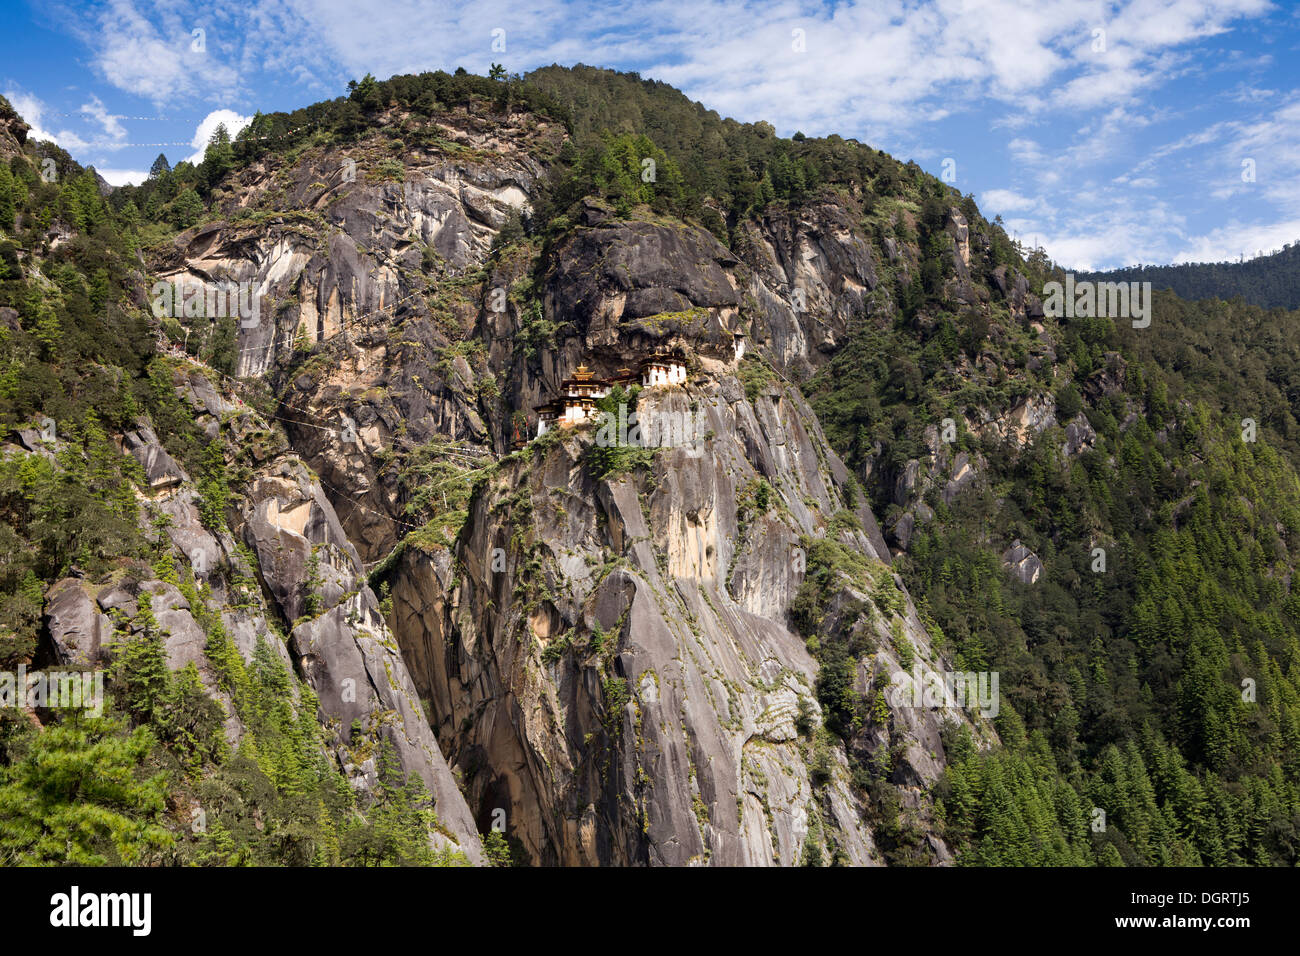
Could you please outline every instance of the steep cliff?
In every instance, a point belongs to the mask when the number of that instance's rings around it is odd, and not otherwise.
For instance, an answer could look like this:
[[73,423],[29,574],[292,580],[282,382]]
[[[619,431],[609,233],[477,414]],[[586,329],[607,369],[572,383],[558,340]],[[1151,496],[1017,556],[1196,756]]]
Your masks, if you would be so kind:
[[151,275],[157,280],[203,290],[220,282],[241,283],[258,303],[257,316],[241,315],[233,371],[237,376],[265,378],[284,405],[276,413],[295,446],[335,497],[348,537],[368,562],[386,555],[401,537],[406,496],[385,471],[386,456],[401,455],[435,438],[477,447],[490,445],[489,417],[499,387],[464,337],[482,308],[482,267],[496,232],[523,208],[542,168],[535,155],[553,149],[557,128],[526,114],[486,118],[460,111],[446,122],[424,124],[402,114],[383,119],[392,138],[366,140],[344,149],[315,147],[290,160],[273,152],[224,183],[217,206],[227,218],[182,233],[160,253]]
[[6,98],[0,96],[0,157],[7,161],[12,157],[21,155],[30,126],[23,121]]
[[[291,645],[329,718],[346,726],[355,713],[337,702],[340,675],[376,671],[366,655],[386,644],[371,592],[356,589],[356,557],[376,563],[402,668],[426,710],[439,746],[413,744],[441,773],[439,748],[458,775],[479,830],[503,829],[520,857],[541,864],[797,864],[816,859],[879,864],[906,843],[915,859],[942,863],[950,853],[932,831],[930,790],[944,769],[943,721],[992,737],[983,721],[949,700],[931,708],[893,702],[887,687],[900,674],[946,668],[891,562],[870,503],[828,444],[793,378],[820,368],[859,316],[890,307],[857,203],[828,199],[740,224],[734,253],[703,228],[660,216],[622,214],[593,196],[568,230],[541,241],[512,226],[539,201],[563,131],[526,114],[491,124],[458,110],[436,123],[402,166],[385,157],[382,140],[255,162],[227,180],[217,204],[229,218],[182,234],[155,261],[155,276],[171,281],[250,282],[267,296],[259,320],[238,327],[237,373],[265,381],[292,447],[321,477],[322,498],[284,476],[264,477],[245,528],[289,620],[302,613],[302,569],[310,553],[331,573],[324,590],[336,609],[295,629]],[[611,472],[594,425],[509,450],[534,429],[532,413],[580,363],[605,376],[663,349],[689,356],[687,385],[646,389],[633,400],[632,418],[690,424],[685,446],[635,449]],[[873,708],[832,732],[824,721],[818,643],[855,648],[850,692]],[[429,457],[450,460],[462,476],[453,497],[419,488]],[[409,727],[421,710],[385,701]],[[804,587],[811,559],[822,585]],[[886,854],[874,831],[888,829]]]
[[[413,544],[393,570],[394,628],[434,704],[435,726],[451,761],[466,769],[467,794],[485,820],[503,808],[510,833],[537,862],[757,865],[802,863],[813,846],[846,864],[880,863],[867,810],[852,790],[843,751],[820,730],[815,661],[789,621],[813,541],[830,537],[863,556],[871,591],[900,594],[896,613],[877,613],[847,578],[835,587],[865,605],[858,611],[876,649],[856,674],[861,691],[877,690],[879,675],[899,669],[895,640],[905,637],[923,659],[933,656],[923,625],[871,540],[879,537],[867,507],[845,508],[845,472],[798,393],[781,384],[749,401],[733,367],[719,366],[686,388],[662,387],[640,393],[636,417],[699,414],[700,445],[659,449],[649,465],[626,475],[593,476],[589,457],[596,429],[569,434],[512,456],[479,488],[455,555]],[[942,766],[938,711],[897,717],[878,728],[888,742],[893,727],[904,748],[893,777],[920,795]]]
[[[227,748],[262,761],[267,744],[264,708],[282,706],[287,723],[320,721],[320,730],[305,733],[301,758],[311,763],[314,741],[327,747],[365,809],[391,781],[381,781],[381,761],[390,758],[401,775],[419,780],[430,795],[439,823],[433,845],[478,863],[484,860],[473,820],[431,732],[406,667],[362,574],[360,562],[319,484],[266,421],[223,388],[215,373],[182,360],[169,369],[178,403],[224,452],[224,468],[240,476],[225,512],[213,514],[214,495],[172,458],[146,420],[122,437],[122,453],[137,459],[143,475],[141,527],[153,540],[150,562],[125,562],[105,576],[72,575],[57,582],[47,594],[45,613],[51,665],[114,668],[136,643],[158,632],[168,669],[179,674],[193,666],[202,693],[218,704]],[[178,797],[182,813],[218,824],[224,819],[224,799],[209,807],[210,794],[201,787]],[[4,445],[6,458],[58,454],[61,443],[28,436],[28,445]],[[254,686],[263,679],[277,680],[290,697],[277,702],[259,699],[273,688]],[[296,670],[303,678],[301,685],[286,676]],[[262,734],[250,732],[249,719],[258,724]]]

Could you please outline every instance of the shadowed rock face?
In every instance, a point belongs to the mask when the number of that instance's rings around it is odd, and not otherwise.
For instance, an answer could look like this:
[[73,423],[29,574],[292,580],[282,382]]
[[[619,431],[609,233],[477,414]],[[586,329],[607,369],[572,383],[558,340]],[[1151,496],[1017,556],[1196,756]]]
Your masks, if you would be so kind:
[[594,227],[578,229],[556,252],[556,265],[548,281],[548,311],[574,324],[587,351],[608,352],[616,360],[630,361],[664,344],[689,343],[695,352],[717,358],[729,358],[734,346],[730,325],[736,316],[739,299],[733,278],[724,267],[736,267],[737,259],[707,231],[680,224],[664,225],[647,222],[608,221]]
[[21,154],[30,126],[24,122],[13,109],[7,100],[0,100],[0,159],[6,162],[13,157]]
[[842,342],[850,321],[862,310],[870,311],[870,293],[878,286],[877,271],[869,245],[848,207],[819,201],[799,209],[769,214],[757,223],[744,223],[736,246],[751,274],[745,292],[753,317],[751,336],[771,359],[798,379],[816,367]]
[[[286,461],[275,473],[259,478],[252,487],[251,500],[256,502],[247,514],[243,529],[244,541],[256,552],[267,586],[288,620],[295,621],[303,614],[309,591],[319,589],[321,601],[328,606],[356,587],[360,564],[328,499],[301,466]],[[309,582],[309,564],[314,556],[319,582]]]
[[94,600],[76,578],[64,578],[51,588],[46,597],[45,620],[54,650],[56,664],[77,667],[89,667],[106,661],[113,628],[112,622],[96,605]]
[[[395,445],[408,449],[435,437],[486,447],[492,443],[484,394],[492,394],[482,359],[456,353],[480,312],[485,291],[477,274],[501,225],[524,207],[545,167],[533,154],[544,150],[559,131],[528,117],[488,121],[462,114],[457,124],[440,129],[457,150],[404,150],[396,170],[392,154],[365,144],[344,150],[311,149],[292,167],[252,166],[224,190],[227,220],[183,232],[156,263],[155,279],[176,283],[247,283],[259,302],[256,318],[239,317],[237,375],[266,377],[285,404],[277,413],[297,451],[331,490],[348,536],[366,562],[382,558],[400,538],[404,502],[376,464],[376,454]],[[342,430],[348,420],[357,426],[357,441],[347,441]],[[299,346],[305,344],[319,357],[313,362]]]
[[[825,517],[843,509],[845,472],[798,393],[783,388],[752,403],[724,369],[714,382],[642,392],[637,415],[699,410],[708,439],[697,449],[662,449],[649,473],[597,481],[583,462],[594,428],[511,460],[477,497],[455,554],[410,548],[393,575],[394,627],[421,694],[430,698],[441,747],[465,775],[466,793],[482,824],[503,809],[510,832],[536,862],[566,864],[791,865],[803,860],[809,839],[854,865],[880,862],[866,810],[851,790],[843,748],[832,746],[816,771],[816,746],[799,724],[821,720],[815,692],[817,665],[788,620],[801,583],[800,545],[828,533]],[[857,743],[866,753],[903,743],[894,778],[918,812],[944,765],[937,727],[945,712],[902,708],[889,723]],[[874,517],[861,507],[864,530],[843,532],[840,538],[892,580]],[[857,676],[862,689],[900,667],[887,621],[872,624],[880,652]],[[901,627],[918,656],[930,656],[929,637],[904,593]],[[828,629],[864,626],[861,607],[828,616]],[[768,508],[760,513],[747,496],[763,477],[773,483]]]
[[[441,825],[435,844],[463,852],[474,864],[485,861],[475,822],[442,755],[395,640],[364,577],[357,553],[316,478],[251,409],[237,405],[198,370],[187,368],[176,373],[176,392],[193,410],[199,427],[217,439],[227,456],[227,472],[248,469],[226,516],[232,530],[210,531],[199,518],[197,490],[144,422],[122,438],[123,449],[144,465],[148,493],[140,519],[160,551],[198,586],[186,594],[151,565],[131,563],[101,582],[71,576],[56,583],[46,595],[45,623],[49,641],[42,653],[52,664],[86,668],[109,665],[117,642],[140,630],[139,611],[147,593],[170,670],[194,665],[205,692],[224,709],[226,742],[238,748],[245,731],[209,653],[208,624],[216,618],[247,665],[252,663],[261,643],[291,669],[296,668],[314,694],[325,740],[353,787],[364,794],[377,788],[376,744],[387,743],[401,772],[422,779]],[[272,627],[272,622],[296,624],[287,645]],[[311,699],[292,684],[290,705],[295,711]]]
[[473,863],[484,861],[475,823],[439,750],[404,661],[380,612],[375,595],[364,582],[360,560],[319,484],[296,458],[288,457],[268,465],[251,483],[236,529],[257,557],[262,582],[286,621],[301,621],[293,630],[289,646],[298,669],[319,700],[319,715],[341,766],[356,788],[369,791],[379,783],[375,757],[354,758],[365,741],[387,741],[402,772],[419,776],[432,796],[442,825]]
[[151,489],[156,491],[176,487],[188,478],[163,447],[153,429],[143,422],[137,429],[127,432],[124,437],[124,446],[140,464]]
[[[432,794],[441,825],[455,835],[457,844],[475,864],[483,862],[474,820],[429,728],[415,688],[369,588],[365,588],[321,616],[294,629],[291,645],[306,679],[319,698],[322,718],[343,737],[356,726],[364,737],[381,737],[389,744],[399,765],[408,773],[418,774]],[[354,784],[371,790],[379,784],[378,768],[373,757],[354,764],[341,739],[338,754]]]
[[1036,583],[1043,569],[1042,561],[1028,548],[1022,544],[1020,540],[1016,539],[1002,557],[1003,564],[1017,580],[1024,584],[1028,585]]

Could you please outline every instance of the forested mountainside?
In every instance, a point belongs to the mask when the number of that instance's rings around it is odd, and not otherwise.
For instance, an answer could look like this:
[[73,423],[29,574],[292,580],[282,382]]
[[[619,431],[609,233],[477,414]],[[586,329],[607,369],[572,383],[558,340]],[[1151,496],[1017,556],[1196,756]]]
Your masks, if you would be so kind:
[[1240,297],[1247,302],[1267,308],[1276,307],[1291,309],[1300,308],[1300,241],[1285,244],[1282,250],[1243,261],[1211,263],[1190,263],[1175,265],[1136,266],[1105,272],[1080,274],[1081,278],[1102,281],[1151,282],[1156,289],[1172,291],[1184,299],[1194,300],[1215,298],[1228,300]]
[[[666,85],[590,68],[549,68],[521,77],[435,73],[355,82],[346,97],[287,114],[259,115],[233,142],[219,131],[201,164],[157,162],[147,183],[102,194],[96,177],[0,111],[0,519],[0,668],[99,670],[109,691],[102,715],[36,704],[0,709],[0,847],[8,863],[489,863],[498,865],[1167,864],[1294,865],[1300,857],[1300,601],[1291,594],[1300,531],[1295,312],[1158,294],[1151,324],[1046,315],[1042,290],[1061,270],[1021,250],[967,198],[920,170],[849,139],[777,138],[770,126],[726,121]],[[602,410],[696,423],[696,441],[659,448],[603,441],[595,423],[537,434],[537,411],[581,365],[604,378],[661,352],[685,362],[685,383],[613,391]],[[908,674],[937,685],[954,671],[998,677],[995,707],[900,694]],[[189,296],[231,282],[248,297]]]

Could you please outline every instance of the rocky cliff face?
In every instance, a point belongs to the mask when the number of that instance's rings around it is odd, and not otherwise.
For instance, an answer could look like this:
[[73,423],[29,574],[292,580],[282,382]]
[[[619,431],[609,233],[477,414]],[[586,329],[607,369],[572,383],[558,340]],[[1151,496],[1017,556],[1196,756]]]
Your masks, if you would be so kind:
[[[489,255],[504,225],[529,208],[561,132],[525,115],[491,122],[459,113],[397,165],[383,142],[346,152],[313,148],[292,163],[248,168],[221,193],[226,220],[185,233],[154,262],[156,278],[251,282],[266,294],[259,320],[239,327],[239,375],[264,381],[274,394],[276,423],[253,423],[196,397],[222,430],[282,426],[291,450],[272,446],[257,463],[236,532],[253,552],[274,605],[295,626],[289,648],[336,740],[337,757],[362,784],[372,770],[352,761],[346,728],[384,735],[437,795],[439,812],[473,858],[477,829],[502,828],[521,854],[538,864],[796,865],[814,854],[852,864],[881,863],[880,814],[849,767],[870,760],[912,821],[923,825],[943,762],[942,721],[972,722],[969,711],[892,702],[886,688],[897,673],[945,667],[890,560],[874,515],[793,385],[833,353],[853,316],[876,309],[880,270],[850,202],[822,201],[745,225],[734,254],[703,229],[660,219],[620,217],[593,201],[567,235]],[[688,355],[688,384],[643,390],[634,409],[641,421],[689,422],[694,440],[641,456],[612,471],[597,463],[595,426],[551,436],[510,454],[518,423],[581,363],[608,374],[661,347]],[[845,740],[824,730],[814,636],[797,630],[795,609],[820,542],[854,556],[852,568],[830,568],[815,617],[821,638],[870,647],[851,675],[855,690],[878,702],[873,719]],[[453,448],[475,488],[458,537],[427,533],[428,513],[410,514],[411,483],[400,479],[413,453]],[[392,609],[386,622],[362,569],[380,562]],[[944,862],[948,850],[931,838],[927,859]]]
[[0,158],[6,161],[15,156],[21,155],[30,126],[22,121],[6,98],[0,97]]
[[[228,515],[231,529],[213,533],[201,520],[195,482],[170,456],[146,422],[123,437],[123,452],[139,459],[150,493],[143,503],[142,522],[160,531],[158,561],[126,565],[105,584],[71,576],[54,584],[46,598],[46,622],[54,665],[101,666],[111,663],[114,643],[139,630],[141,594],[149,595],[152,613],[163,633],[168,667],[175,671],[193,663],[207,695],[222,704],[227,744],[238,749],[245,734],[237,710],[211,653],[218,627],[248,666],[263,645],[289,669],[298,671],[316,699],[306,716],[318,718],[335,759],[354,788],[365,796],[378,786],[377,748],[386,744],[403,774],[418,776],[430,794],[442,828],[437,842],[479,864],[484,860],[473,818],[439,749],[395,641],[362,574],[359,558],[316,479],[265,420],[214,383],[206,370],[178,362],[175,372],[175,388],[202,426],[222,442],[230,471],[247,475]],[[299,711],[306,703],[296,690],[289,705]],[[280,626],[292,627],[288,643],[279,636]],[[7,453],[41,453],[16,447]]]
[[[183,233],[157,260],[154,279],[205,288],[221,282],[244,283],[258,301],[257,316],[239,315],[238,376],[266,378],[284,404],[277,414],[296,448],[334,492],[348,537],[368,562],[386,555],[402,533],[403,502],[379,461],[384,452],[411,450],[434,437],[482,447],[491,442],[487,419],[498,387],[475,352],[464,350],[466,332],[482,308],[482,266],[497,230],[523,207],[543,168],[534,155],[555,141],[557,130],[528,116],[485,119],[462,114],[457,126],[440,125],[403,138],[344,150],[311,149],[294,163],[279,161],[247,168],[223,190],[222,210],[231,218]],[[402,119],[393,116],[394,135],[400,135]],[[344,508],[343,488],[357,506]]]
[[751,275],[744,291],[755,318],[752,328],[753,343],[781,367],[800,379],[839,345],[852,316],[871,307],[871,294],[880,284],[871,248],[851,210],[842,204],[818,201],[798,210],[769,214],[756,223],[747,223],[738,244]]
[[[798,393],[781,384],[750,400],[730,367],[692,386],[643,391],[636,411],[641,418],[698,411],[707,436],[697,448],[663,448],[646,471],[597,480],[584,460],[594,436],[578,433],[511,457],[479,492],[455,553],[411,547],[393,573],[394,627],[420,684],[434,702],[436,729],[450,760],[465,769],[467,794],[484,821],[501,809],[511,833],[535,861],[562,864],[790,865],[802,862],[813,845],[848,864],[880,863],[866,809],[853,792],[843,751],[817,736],[816,663],[789,621],[810,541],[832,537],[866,558],[877,581],[891,591],[897,587],[869,509],[858,507],[850,531],[828,527],[827,516],[845,513],[845,472]],[[900,710],[867,746],[889,745],[892,732],[906,742],[895,775],[919,803],[942,767],[938,712]],[[899,666],[894,642],[905,635],[921,657],[930,657],[929,640],[905,593],[897,616],[854,615],[841,626],[866,626],[879,649],[857,676],[866,691]]]

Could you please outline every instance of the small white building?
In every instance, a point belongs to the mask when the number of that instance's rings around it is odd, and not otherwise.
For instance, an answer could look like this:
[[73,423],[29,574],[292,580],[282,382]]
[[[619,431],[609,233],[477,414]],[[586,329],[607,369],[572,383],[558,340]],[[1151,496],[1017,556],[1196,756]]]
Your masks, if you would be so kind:
[[594,399],[582,398],[566,398],[563,403],[564,410],[560,420],[561,424],[570,427],[587,421],[595,417],[596,409]]
[[563,404],[559,402],[551,402],[537,407],[538,423],[536,437],[540,437],[547,433],[557,422],[563,411]]
[[686,380],[686,368],[684,362],[677,356],[657,356],[642,362],[642,386],[647,387],[672,384],[684,384]]

